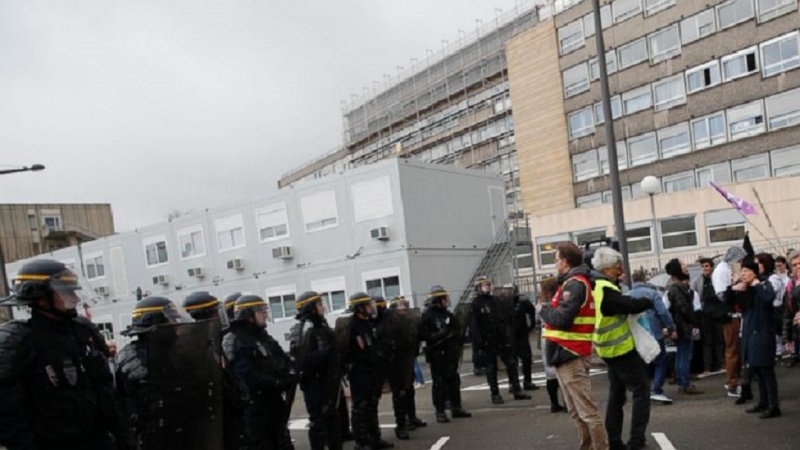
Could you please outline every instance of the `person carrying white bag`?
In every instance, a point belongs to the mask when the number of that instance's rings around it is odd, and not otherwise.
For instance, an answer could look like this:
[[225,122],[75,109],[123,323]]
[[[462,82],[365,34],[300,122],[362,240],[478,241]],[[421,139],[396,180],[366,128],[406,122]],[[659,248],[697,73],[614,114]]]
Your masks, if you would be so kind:
[[[624,448],[635,450],[647,448],[646,431],[650,414],[650,382],[647,369],[647,364],[637,350],[633,332],[628,320],[628,315],[641,313],[653,307],[653,302],[649,299],[640,299],[634,300],[630,297],[623,295],[618,284],[624,275],[621,254],[609,247],[601,247],[596,250],[592,262],[594,269],[595,286],[593,292],[596,309],[595,330],[593,340],[595,350],[607,365],[609,382],[609,396],[606,413],[606,430],[608,434],[610,448]],[[626,390],[633,392],[633,401],[630,438],[626,445],[622,440],[622,432],[624,420],[623,407],[626,401]],[[652,339],[649,332],[645,332],[643,336]],[[639,325],[636,323],[637,335]]]

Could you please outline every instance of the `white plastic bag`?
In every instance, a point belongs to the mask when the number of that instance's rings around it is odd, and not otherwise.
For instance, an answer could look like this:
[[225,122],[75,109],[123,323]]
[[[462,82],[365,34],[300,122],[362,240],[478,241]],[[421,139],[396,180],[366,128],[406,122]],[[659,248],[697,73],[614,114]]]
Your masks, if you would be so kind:
[[659,344],[651,334],[648,321],[644,313],[628,316],[628,323],[635,345],[637,351],[645,362],[649,364],[658,357],[661,351]]

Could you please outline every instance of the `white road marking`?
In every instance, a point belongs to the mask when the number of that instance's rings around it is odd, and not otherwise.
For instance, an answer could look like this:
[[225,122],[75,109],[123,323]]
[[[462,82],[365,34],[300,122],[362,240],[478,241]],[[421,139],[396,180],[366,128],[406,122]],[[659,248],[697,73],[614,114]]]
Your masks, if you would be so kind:
[[441,450],[444,446],[450,439],[451,438],[446,436],[439,439],[430,449],[431,450]]
[[[297,419],[289,421],[288,427],[290,431],[299,431],[308,430],[310,423],[308,419]],[[392,423],[393,424],[380,424],[380,428],[385,429],[394,429],[396,425]]]
[[[542,386],[546,385],[546,374],[543,372],[532,374],[532,382],[538,386]],[[488,383],[484,383],[462,388],[461,391],[465,392],[476,391],[482,391],[489,390],[489,387]],[[498,385],[499,389],[508,389],[509,387],[508,378],[498,380]],[[599,369],[590,369],[590,376],[595,376],[607,373],[607,371]]]
[[675,446],[671,442],[664,433],[651,433],[651,434],[658,444],[662,450],[676,450]]

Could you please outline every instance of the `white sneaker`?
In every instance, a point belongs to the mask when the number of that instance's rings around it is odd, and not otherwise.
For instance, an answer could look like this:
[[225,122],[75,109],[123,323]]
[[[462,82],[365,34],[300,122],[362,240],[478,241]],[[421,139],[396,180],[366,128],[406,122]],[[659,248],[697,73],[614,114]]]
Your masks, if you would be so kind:
[[737,386],[737,387],[734,391],[728,390],[727,392],[727,396],[729,397],[736,398],[741,397],[741,386]]
[[672,399],[663,394],[650,393],[650,400],[655,401],[657,401],[665,403],[672,403],[673,401]]

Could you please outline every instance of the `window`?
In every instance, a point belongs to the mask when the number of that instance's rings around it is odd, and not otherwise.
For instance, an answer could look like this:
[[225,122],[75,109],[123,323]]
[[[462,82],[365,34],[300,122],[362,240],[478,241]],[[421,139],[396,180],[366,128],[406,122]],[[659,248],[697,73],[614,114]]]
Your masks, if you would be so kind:
[[[607,74],[610,75],[617,71],[617,63],[616,52],[613,50],[611,50],[606,53],[606,62]],[[589,60],[589,70],[590,80],[593,81],[598,80],[600,77],[599,65],[597,56]]]
[[347,302],[344,277],[337,277],[335,278],[320,280],[311,282],[311,290],[319,293],[330,312],[346,310],[346,302]]
[[792,147],[771,151],[772,170],[773,177],[779,177],[800,174],[800,146],[796,146]]
[[681,191],[691,190],[695,188],[694,171],[688,171],[666,176],[662,179],[664,193],[680,192]]
[[651,89],[649,84],[622,94],[623,110],[625,115],[629,115],[637,112],[643,110],[650,108],[652,105]]
[[645,134],[628,139],[628,147],[630,154],[631,167],[635,167],[653,162],[658,159],[658,150],[655,132]]
[[717,184],[727,183],[731,182],[731,169],[729,163],[722,163],[704,167],[696,170],[697,184],[699,188],[705,188],[710,187],[710,182],[713,182]]
[[388,300],[400,295],[400,289],[399,276],[397,275],[377,276],[379,277],[364,275],[365,279],[365,285],[368,295],[373,296],[381,296]]
[[338,213],[336,201],[336,196],[334,191],[324,191],[318,193],[306,196],[301,198],[301,208],[306,232],[311,232],[338,226]]
[[[621,195],[623,200],[628,200],[632,198],[631,194],[631,190],[629,186],[621,186]],[[613,200],[611,191],[610,190],[602,192],[603,203],[608,204],[613,204]]]
[[605,228],[600,230],[596,230],[579,232],[573,233],[573,240],[578,246],[582,248],[586,243],[593,242],[601,240],[606,239],[606,232]]
[[600,193],[596,193],[577,197],[576,200],[576,207],[581,208],[603,204],[603,199]]
[[665,219],[659,221],[661,233],[662,248],[666,250],[676,248],[696,246],[697,240],[695,220],[694,216]]
[[571,241],[569,235],[564,234],[562,235],[557,235],[537,238],[537,250],[538,250],[540,266],[551,266],[555,264],[555,258],[556,248],[559,243],[567,241]]
[[701,118],[695,119],[691,123],[694,147],[697,150],[720,144],[727,141],[727,134],[725,116],[723,112],[719,112]]
[[713,9],[709,9],[683,20],[680,24],[680,32],[682,40],[682,44],[685,45],[705,37],[712,34],[716,31],[716,21]]
[[198,225],[193,227],[183,229],[178,231],[178,240],[180,248],[181,258],[184,259],[201,256],[205,254],[205,244],[204,240],[203,229],[201,225]]
[[151,267],[158,265],[168,263],[168,253],[166,240],[165,236],[157,236],[146,239],[143,242],[145,249],[147,266]]
[[590,13],[583,16],[583,20],[584,36],[587,38],[592,36],[595,34],[595,30],[594,13]]
[[38,225],[37,220],[35,213],[29,213],[28,216],[28,225],[31,230],[34,231],[38,229]]
[[270,320],[274,322],[278,320],[295,318],[296,310],[296,303],[295,286],[284,286],[272,288],[266,291],[266,296],[270,311]]
[[574,50],[583,46],[585,42],[583,26],[583,22],[582,18],[565,25],[558,30],[558,36],[560,49],[562,55],[569,53]]
[[641,39],[619,47],[618,52],[618,66],[619,70],[625,69],[648,59],[647,43],[644,37]]
[[105,272],[104,261],[102,253],[99,254],[91,255],[85,259],[86,273],[87,279],[94,279],[101,278],[105,276]]
[[765,178],[770,176],[769,160],[768,155],[765,153],[731,161],[733,177],[734,182],[740,182]]
[[228,217],[214,220],[215,228],[217,233],[218,251],[225,251],[245,247],[245,241],[243,215],[235,215]]
[[645,16],[650,16],[671,6],[675,5],[677,0],[644,0],[644,12]]
[[286,204],[282,202],[265,207],[256,211],[256,219],[259,235],[260,242],[267,242],[289,237],[288,217],[287,213]]
[[721,80],[721,74],[718,60],[714,60],[686,71],[686,76],[687,88],[689,95],[720,84]]
[[772,76],[800,67],[800,49],[798,43],[799,32],[793,32],[760,44],[762,63],[762,72],[764,77]]
[[652,252],[651,224],[642,224],[634,225],[636,224],[626,226],[626,233],[628,252],[632,254],[637,253]]
[[574,178],[576,182],[586,180],[594,177],[599,176],[599,167],[598,163],[597,150],[591,150],[587,152],[575,155],[572,158]]
[[767,114],[769,118],[769,129],[772,131],[800,124],[800,88],[788,91],[766,98]]
[[[618,141],[616,144],[618,163],[619,170],[624,170],[628,168],[627,147],[624,141]],[[606,146],[603,146],[597,149],[600,162],[600,168],[601,174],[605,175],[609,173],[610,169],[608,157],[608,150]]]
[[753,0],[731,0],[716,7],[719,26],[720,30],[730,27],[751,19],[754,15],[753,4]]
[[570,139],[574,139],[592,134],[594,133],[593,108],[589,107],[569,114],[568,118]]
[[732,209],[724,209],[726,210],[710,211],[705,213],[705,221],[708,239],[709,244],[725,243],[735,241],[740,242],[745,237],[745,220],[739,213]]
[[601,25],[603,29],[606,29],[613,25],[613,19],[612,15],[611,4],[606,5],[601,7],[600,11],[601,17]]
[[588,68],[586,63],[581,63],[563,71],[564,94],[566,98],[570,97],[589,90],[589,85],[590,85]]
[[672,77],[661,80],[653,83],[653,93],[656,111],[660,111],[668,109],[678,105],[686,103],[686,94],[683,74],[679,74]]
[[[97,327],[97,329],[102,336],[106,339],[106,341],[114,339],[113,322],[98,322],[94,322]],[[92,319],[95,320],[97,319]]]
[[756,0],[756,4],[758,11],[758,18],[759,22],[764,22],[770,20],[797,9],[797,0]]
[[673,26],[651,33],[648,37],[650,59],[651,65],[670,58],[681,53],[681,42],[677,24]]
[[[631,185],[632,198],[635,199],[642,198],[648,196],[648,194],[644,192],[643,191],[641,187],[641,182],[638,182]],[[660,182],[660,178],[656,177],[656,180]]]
[[763,100],[758,100],[747,104],[732,108],[727,110],[727,120],[730,133],[730,140],[733,141],[744,138],[757,135],[765,132],[765,125],[763,107]]
[[387,217],[393,215],[393,202],[390,177],[383,176],[375,179],[356,183],[351,186],[351,192],[354,214],[354,221],[358,223],[364,221],[377,219]]
[[679,155],[689,153],[691,150],[689,127],[688,121],[669,127],[658,130],[658,135],[659,147],[661,151],[661,158],[664,159],[673,157]]
[[48,230],[50,232],[58,231],[62,231],[61,217],[57,216],[43,216],[44,225]]
[[[614,119],[619,119],[622,115],[622,102],[620,96],[613,96],[611,100],[612,115]],[[604,117],[603,106],[602,102],[594,104],[595,116],[595,123],[598,125],[604,123]]]
[[612,13],[614,24],[619,23],[640,13],[642,10],[641,0],[616,0],[611,4],[612,8]]
[[755,46],[722,58],[723,79],[725,82],[729,81],[752,74],[758,71],[757,52]]

